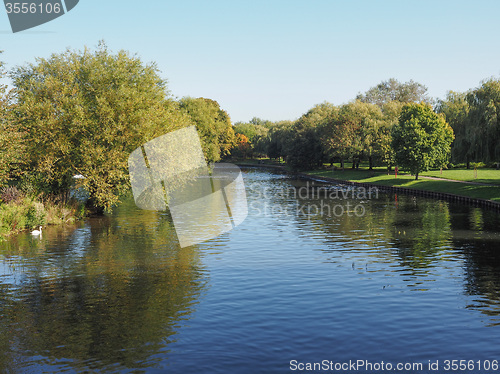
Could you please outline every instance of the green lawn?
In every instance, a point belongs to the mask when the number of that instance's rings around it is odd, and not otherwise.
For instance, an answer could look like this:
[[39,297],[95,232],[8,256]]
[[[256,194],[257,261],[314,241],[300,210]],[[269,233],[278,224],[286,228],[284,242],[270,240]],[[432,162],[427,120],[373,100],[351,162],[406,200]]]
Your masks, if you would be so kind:
[[424,176],[429,176],[448,179],[473,182],[486,183],[500,185],[500,170],[494,169],[477,169],[477,178],[475,178],[475,171],[472,169],[469,170],[465,169],[449,169],[447,170],[443,170],[442,173],[438,170],[425,172],[421,174]]
[[[366,170],[354,170],[346,169],[345,171],[339,170],[334,171],[330,170],[318,170],[306,172],[307,174],[351,181],[377,184],[387,186],[397,186],[432,191],[449,193],[471,197],[491,200],[500,202],[500,173],[496,170],[483,170],[486,172],[481,180],[471,180],[485,183],[491,183],[491,186],[486,186],[476,185],[440,180],[430,180],[424,178],[417,180],[412,176],[399,174],[397,178],[386,173],[375,171],[371,172]],[[455,172],[465,178],[469,170],[448,170],[451,172]],[[436,172],[428,172],[440,175],[439,170]],[[452,174],[445,176],[451,179]]]

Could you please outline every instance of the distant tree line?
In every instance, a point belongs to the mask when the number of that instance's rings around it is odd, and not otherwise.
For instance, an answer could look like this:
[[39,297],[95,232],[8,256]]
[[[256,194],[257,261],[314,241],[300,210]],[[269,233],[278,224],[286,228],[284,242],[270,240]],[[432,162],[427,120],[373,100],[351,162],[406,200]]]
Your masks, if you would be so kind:
[[[228,114],[222,110],[217,102],[209,99],[186,97],[180,100],[173,99],[167,88],[167,82],[161,78],[155,64],[145,64],[138,58],[123,50],[113,54],[102,41],[96,50],[71,51],[52,55],[48,59],[38,58],[35,63],[17,67],[7,73],[0,64],[1,76],[7,75],[11,78],[13,89],[0,85],[0,188],[12,183],[33,196],[67,196],[76,183],[89,194],[89,204],[97,211],[109,210],[119,202],[119,197],[129,189],[127,157],[132,151],[146,142],[173,130],[192,125],[196,125],[207,162],[215,162],[228,155],[234,144],[234,131]],[[78,180],[73,177],[78,174],[84,176]]]
[[[471,162],[493,164],[500,161],[500,80],[492,79],[483,82],[481,86],[464,93],[449,92],[445,99],[434,102],[427,96],[427,88],[422,84],[412,81],[402,83],[393,78],[370,88],[366,93],[357,95],[356,99],[344,105],[336,106],[327,102],[316,105],[295,121],[270,122],[255,118],[248,123],[236,123],[234,128],[237,137],[235,155],[248,157],[267,156],[273,159],[282,159],[295,169],[310,169],[328,163],[339,162],[342,168],[347,160],[356,168],[361,161],[367,161],[370,169],[376,165],[385,165],[390,168],[396,165],[414,173],[433,167],[445,167],[451,163],[457,164],[464,163],[469,167]],[[240,149],[246,150],[242,155]],[[420,166],[415,168],[417,162]]]

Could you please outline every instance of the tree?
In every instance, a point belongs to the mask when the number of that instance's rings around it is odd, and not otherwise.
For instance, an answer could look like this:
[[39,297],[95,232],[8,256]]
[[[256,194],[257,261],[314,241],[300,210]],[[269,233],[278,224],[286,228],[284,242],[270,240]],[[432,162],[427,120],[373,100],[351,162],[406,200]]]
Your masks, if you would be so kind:
[[[234,129],[236,136],[240,135],[244,135],[248,140],[248,150],[244,153],[252,158],[254,157],[254,151],[262,155],[266,153],[266,145],[265,145],[268,132],[269,132],[269,128],[265,127],[261,125],[256,125],[252,123],[247,123],[239,122],[235,124]],[[241,150],[238,139],[236,142],[236,148]]]
[[257,126],[260,126],[268,128],[268,129],[272,127],[275,124],[271,121],[262,119],[257,117],[253,117],[249,122],[250,123]]
[[487,162],[500,161],[500,79],[490,79],[483,82],[481,86],[471,91],[466,95],[466,99],[469,106],[465,135],[470,143],[472,157],[477,161]]
[[436,111],[445,115],[447,121],[453,129],[455,135],[455,139],[452,145],[451,151],[451,155],[453,162],[466,162],[468,169],[473,158],[473,149],[469,135],[469,122],[468,120],[470,107],[466,99],[467,94],[457,92],[449,91],[444,100],[439,100],[437,104]]
[[321,140],[321,129],[326,123],[330,121],[332,116],[337,110],[333,104],[325,102],[315,106],[297,120],[292,127],[292,137],[286,153],[287,160],[294,169],[307,169],[322,165],[325,156],[323,146]]
[[451,145],[454,137],[452,128],[445,121],[444,116],[436,114],[428,104],[420,103],[422,104],[406,104],[402,109],[398,124],[393,128],[392,135],[392,146],[394,149],[396,163],[406,170],[410,171],[418,179],[419,173],[432,167],[443,167],[447,162],[449,157]]
[[391,79],[382,82],[376,86],[371,88],[364,94],[358,94],[356,98],[357,99],[363,102],[375,104],[381,107],[385,104],[391,101],[398,101],[404,103],[419,102],[423,101],[428,103],[430,101],[426,94],[428,88],[419,83],[412,80],[402,83],[392,77]]
[[234,132],[229,115],[225,111],[220,108],[219,104],[215,101],[210,99],[185,97],[179,101],[181,109],[189,116],[196,127],[200,136],[205,157],[208,162],[214,162],[218,161],[222,158],[229,155],[231,149],[234,145]]
[[281,158],[285,159],[289,151],[290,145],[292,141],[293,135],[293,127],[294,123],[290,121],[282,121],[274,124],[268,133],[265,143],[267,146],[266,152],[269,158],[274,159]]
[[353,168],[358,164],[360,159],[366,157],[368,158],[370,169],[372,169],[375,157],[379,159],[383,158],[384,148],[387,142],[387,137],[383,137],[386,132],[384,118],[381,109],[374,104],[366,103],[357,100],[341,106],[330,118],[330,122],[326,124],[323,129],[323,143],[326,151],[331,157],[339,157],[343,168],[343,161],[348,158],[353,158]]
[[393,127],[399,122],[399,117],[401,113],[402,108],[405,104],[398,101],[391,101],[383,105],[382,109],[383,117],[383,123],[379,130],[380,143],[380,155],[382,160],[387,166],[390,171],[394,162],[394,151],[392,147],[392,135],[391,135]]
[[265,127],[261,125],[256,125],[252,123],[245,123],[239,122],[234,125],[234,130],[235,134],[240,134],[244,135],[248,138],[251,143],[258,137],[267,135],[269,128]]
[[250,154],[251,156],[252,149],[251,144],[247,136],[243,135],[244,134],[237,133],[235,136],[235,142],[236,146],[235,147],[236,155],[241,158],[246,159]]
[[160,77],[157,67],[153,64],[144,65],[139,58],[123,50],[113,55],[102,41],[96,50],[70,51],[53,55],[47,59],[37,59],[36,63],[16,68],[11,74],[16,91],[15,123],[18,129],[26,132],[24,137],[28,159],[26,170],[27,176],[39,192],[52,193],[68,193],[76,173],[84,176],[77,182],[89,193],[89,203],[99,211],[108,210],[119,201],[119,196],[129,188],[127,159],[130,153],[149,140],[173,130],[190,124],[189,118],[180,112],[175,101],[169,98],[165,80]]
[[[22,138],[22,133],[12,125],[12,118],[11,116],[13,107],[12,98],[12,93],[5,84],[0,84],[0,187],[3,185],[16,174],[24,158],[25,153]],[[5,72],[3,63],[0,60],[0,79],[5,78]]]

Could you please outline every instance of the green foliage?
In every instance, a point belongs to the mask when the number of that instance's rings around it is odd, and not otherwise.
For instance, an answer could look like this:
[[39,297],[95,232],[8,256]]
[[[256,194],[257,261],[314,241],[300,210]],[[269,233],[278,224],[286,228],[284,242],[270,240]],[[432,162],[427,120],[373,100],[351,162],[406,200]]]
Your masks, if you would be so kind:
[[381,107],[385,104],[392,101],[397,101],[403,103],[419,102],[423,101],[429,103],[429,99],[426,94],[427,88],[423,85],[412,80],[408,82],[402,83],[392,77],[391,79],[382,82],[376,86],[371,88],[364,94],[358,94],[356,98],[357,99],[363,102],[375,104]]
[[417,179],[420,172],[425,171],[432,167],[440,167],[445,165],[448,161],[452,141],[454,137],[452,128],[445,121],[443,117],[435,113],[429,105],[423,103],[421,104],[408,104],[404,106],[397,125],[393,128],[392,135],[392,146],[395,152],[395,157],[396,163],[404,169],[410,171]]
[[324,149],[321,141],[322,135],[322,129],[332,118],[337,113],[337,108],[329,103],[326,102],[315,106],[297,120],[291,129],[291,136],[288,143],[285,147],[285,151],[287,162],[295,169],[307,169],[323,163],[324,156]]
[[[370,168],[373,168],[373,159],[388,160],[390,157],[390,128],[392,125],[392,120],[390,116],[392,113],[389,109],[387,115],[376,105],[357,100],[342,106],[330,116],[330,120],[323,128],[323,135],[322,139],[325,151],[330,157],[335,157],[343,160],[351,157],[355,157],[359,158],[368,157],[370,164]],[[396,111],[393,107],[389,107],[392,111]]]
[[458,93],[450,91],[445,99],[438,102],[437,111],[444,114],[452,127],[456,137],[452,149],[452,158],[455,163],[464,162],[470,167],[470,162],[475,161],[493,164],[500,161],[500,119],[498,113],[500,113],[500,79],[490,79],[482,82],[481,86],[465,93]]
[[54,54],[48,59],[38,59],[36,63],[16,68],[11,75],[16,90],[15,125],[24,135],[27,156],[26,171],[38,192],[60,193],[68,190],[73,183],[73,175],[80,174],[86,178],[79,179],[80,185],[89,193],[90,201],[94,206],[109,210],[129,187],[127,161],[129,153],[145,142],[165,133],[189,124],[188,118],[180,113],[175,102],[167,98],[166,82],[160,78],[155,64],[144,65],[139,58],[124,51],[112,54],[102,42],[96,51],[67,51],[60,54]]
[[[12,93],[5,84],[0,83],[0,186],[4,185],[17,174],[19,167],[23,160],[25,153],[22,140],[22,133],[12,126],[12,109],[14,105],[12,102]],[[0,60],[0,80],[5,77],[5,70],[2,62]]]
[[282,121],[278,122],[269,130],[268,135],[265,141],[266,152],[268,156],[272,159],[282,158],[286,158],[292,138],[293,134],[293,122],[289,121]]
[[481,86],[469,92],[466,96],[466,100],[469,106],[469,110],[466,124],[465,135],[470,145],[470,152],[474,160],[483,162],[500,161],[500,79],[491,79],[483,82]]
[[235,124],[234,129],[235,134],[240,134],[244,135],[248,138],[251,143],[261,137],[266,136],[270,129],[261,125],[256,125],[252,123],[245,123],[239,122]]
[[220,108],[219,104],[215,101],[210,99],[185,97],[179,103],[181,110],[185,112],[196,126],[201,139],[202,146],[207,162],[214,162],[218,161],[222,158],[229,155],[231,149],[234,145],[235,137],[230,118],[228,114]]
[[27,229],[31,229],[40,225],[46,224],[47,214],[42,203],[35,201],[30,198],[25,198],[19,201],[6,204],[0,204],[0,235],[4,236],[17,231]]
[[455,135],[455,139],[452,148],[452,153],[451,155],[453,162],[468,162],[474,157],[469,136],[468,123],[469,109],[469,105],[466,100],[466,94],[457,92],[449,91],[444,100],[439,100],[436,109],[437,112],[445,115],[447,121],[453,129]]
[[251,124],[258,126],[264,127],[269,129],[275,125],[272,121],[266,120],[261,119],[257,117],[253,117],[249,122]]

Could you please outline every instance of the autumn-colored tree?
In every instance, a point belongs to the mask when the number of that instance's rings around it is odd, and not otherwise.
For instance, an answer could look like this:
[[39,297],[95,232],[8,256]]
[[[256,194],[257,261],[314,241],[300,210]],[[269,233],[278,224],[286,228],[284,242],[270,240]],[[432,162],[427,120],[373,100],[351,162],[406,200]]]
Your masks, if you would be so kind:
[[236,155],[245,159],[246,158],[251,154],[252,149],[251,144],[247,136],[243,135],[244,134],[237,133],[235,136],[236,151]]

